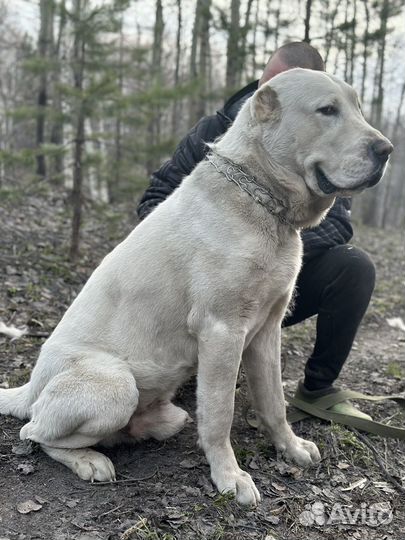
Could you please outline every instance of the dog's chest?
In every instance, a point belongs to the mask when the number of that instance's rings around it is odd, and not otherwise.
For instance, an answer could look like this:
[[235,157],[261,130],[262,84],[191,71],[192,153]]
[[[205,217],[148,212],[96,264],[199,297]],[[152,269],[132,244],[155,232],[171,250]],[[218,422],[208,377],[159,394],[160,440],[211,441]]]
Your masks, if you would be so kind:
[[253,264],[250,276],[250,284],[242,294],[242,316],[246,318],[249,333],[261,327],[272,314],[276,317],[282,317],[293,290],[301,264],[302,249],[300,238],[296,235],[292,235]]

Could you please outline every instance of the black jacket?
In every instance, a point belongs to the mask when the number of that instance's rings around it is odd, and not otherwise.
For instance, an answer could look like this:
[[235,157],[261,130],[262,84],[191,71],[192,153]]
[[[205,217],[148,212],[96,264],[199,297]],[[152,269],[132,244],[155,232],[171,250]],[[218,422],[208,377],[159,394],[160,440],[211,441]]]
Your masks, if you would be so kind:
[[[150,185],[141,198],[137,211],[140,219],[144,219],[157,205],[165,200],[180,184],[183,178],[191,173],[197,163],[203,160],[208,151],[208,147],[204,143],[213,141],[230,127],[242,105],[255,91],[259,85],[257,80],[238,92],[227,101],[223,108],[213,115],[204,117],[194,126],[178,145],[171,159],[165,162],[160,169],[154,172],[151,177]],[[338,198],[321,224],[315,228],[302,231],[302,237],[304,244],[304,258],[308,259],[333,246],[347,243],[352,237],[353,232],[350,222],[350,199]]]

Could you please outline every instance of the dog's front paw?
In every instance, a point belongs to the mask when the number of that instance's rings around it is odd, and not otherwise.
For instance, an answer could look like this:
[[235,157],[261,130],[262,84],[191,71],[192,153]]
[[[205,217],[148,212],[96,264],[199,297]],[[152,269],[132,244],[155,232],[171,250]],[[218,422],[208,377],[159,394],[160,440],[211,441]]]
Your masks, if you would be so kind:
[[116,478],[114,466],[110,459],[103,454],[89,449],[84,449],[77,453],[71,467],[72,469],[81,479],[92,482],[97,481],[102,482],[115,481]]
[[285,447],[279,449],[285,457],[292,460],[298,465],[302,467],[307,467],[314,464],[318,463],[321,459],[321,455],[316,445],[312,442],[301,438],[294,435],[292,441]]
[[237,502],[243,505],[256,506],[260,501],[260,495],[250,475],[246,472],[239,469],[227,472],[223,471],[219,471],[216,473],[212,472],[212,480],[221,494],[229,493],[234,495]]

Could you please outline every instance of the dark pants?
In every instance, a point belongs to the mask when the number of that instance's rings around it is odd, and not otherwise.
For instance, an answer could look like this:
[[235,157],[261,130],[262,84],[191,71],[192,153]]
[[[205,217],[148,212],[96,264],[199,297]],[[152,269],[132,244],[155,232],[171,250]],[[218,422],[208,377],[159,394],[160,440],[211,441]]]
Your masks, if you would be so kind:
[[332,248],[305,263],[298,278],[295,305],[291,314],[284,321],[283,326],[293,325],[317,314],[316,339],[313,351],[306,364],[304,384],[308,390],[316,390],[328,387],[336,380],[350,352],[358,328],[369,303],[375,282],[375,268],[368,255],[358,248],[348,245],[343,245]]

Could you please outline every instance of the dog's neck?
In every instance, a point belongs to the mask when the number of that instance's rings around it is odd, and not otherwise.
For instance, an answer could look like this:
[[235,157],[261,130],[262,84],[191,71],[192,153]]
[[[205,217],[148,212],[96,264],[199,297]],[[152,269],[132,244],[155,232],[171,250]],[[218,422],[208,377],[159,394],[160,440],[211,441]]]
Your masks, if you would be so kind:
[[[297,178],[293,178],[294,174],[286,169],[274,164],[267,159],[264,167],[257,161],[240,165],[231,159],[220,154],[211,145],[211,150],[207,157],[208,162],[223,176],[229,181],[234,183],[243,191],[249,194],[256,203],[263,207],[283,225],[287,225],[299,229],[317,225],[334,201],[334,198],[322,198],[312,195],[304,185],[300,188],[302,180]],[[269,177],[275,180],[272,184],[272,190],[267,186]],[[261,182],[258,178],[263,178],[266,180]]]
[[286,218],[287,209],[282,200],[277,198],[268,187],[261,185],[255,176],[236,163],[212,150],[207,156],[207,161],[222,175],[229,181],[234,183],[243,191],[249,194],[257,204],[261,205],[271,214],[277,216],[281,223],[291,225]]

